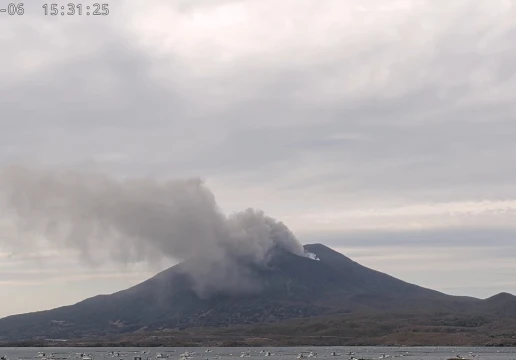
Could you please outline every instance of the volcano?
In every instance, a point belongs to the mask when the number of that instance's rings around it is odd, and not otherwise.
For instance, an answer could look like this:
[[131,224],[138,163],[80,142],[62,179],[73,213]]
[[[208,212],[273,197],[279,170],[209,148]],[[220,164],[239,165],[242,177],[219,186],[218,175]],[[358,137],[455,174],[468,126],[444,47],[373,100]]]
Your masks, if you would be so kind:
[[208,296],[200,296],[192,289],[192,281],[185,269],[187,264],[180,263],[133,287],[110,295],[100,295],[75,304],[46,311],[10,316],[0,320],[0,339],[7,341],[40,338],[79,338],[87,336],[102,336],[133,333],[137,331],[151,331],[200,327],[218,327],[275,322],[301,318],[356,313],[429,312],[439,312],[454,313],[478,309],[487,311],[514,306],[514,297],[506,295],[484,300],[474,298],[453,296],[405,282],[388,275],[363,266],[343,255],[321,244],[304,245],[305,251],[316,255],[311,258],[297,255],[284,251],[277,251],[266,266],[249,267],[250,276],[256,285],[253,290],[242,293],[215,293]]

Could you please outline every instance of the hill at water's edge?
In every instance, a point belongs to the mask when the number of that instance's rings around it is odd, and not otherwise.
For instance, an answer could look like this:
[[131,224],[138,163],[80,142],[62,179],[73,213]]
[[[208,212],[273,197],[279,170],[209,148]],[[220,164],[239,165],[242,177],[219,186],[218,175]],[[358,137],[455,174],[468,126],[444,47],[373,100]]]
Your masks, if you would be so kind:
[[7,317],[0,320],[0,341],[7,342],[36,339],[80,339],[90,338],[117,341],[124,338],[131,342],[165,341],[169,344],[174,341],[207,342],[211,339],[219,344],[229,341],[246,344],[252,339],[278,344],[355,343],[408,343],[413,340],[438,345],[466,345],[502,341],[506,343],[516,336],[516,297],[503,293],[484,300],[474,298],[452,296],[411,284],[363,266],[321,244],[305,245],[306,250],[317,255],[319,261],[285,252],[278,252],[267,266],[251,267],[253,277],[261,286],[260,291],[243,295],[216,294],[208,298],[200,298],[192,289],[191,278],[184,272],[184,264],[177,265],[134,287],[109,295],[96,296],[73,305],[50,310]]

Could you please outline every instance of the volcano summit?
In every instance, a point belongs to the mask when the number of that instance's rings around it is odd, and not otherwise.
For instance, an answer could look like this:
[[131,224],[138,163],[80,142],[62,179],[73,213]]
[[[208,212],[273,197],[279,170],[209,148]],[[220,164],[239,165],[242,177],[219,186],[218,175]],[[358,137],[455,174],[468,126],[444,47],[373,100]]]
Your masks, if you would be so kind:
[[[0,320],[0,335],[4,341],[32,338],[78,338],[86,336],[99,336],[129,334],[143,330],[148,331],[205,326],[214,327],[284,321],[283,320],[331,315],[337,317],[343,314],[357,313],[432,312],[461,313],[468,311],[487,311],[487,307],[499,302],[465,297],[455,297],[407,283],[363,266],[341,254],[321,244],[304,245],[305,251],[313,254],[312,258],[295,254],[280,248],[270,254],[270,260],[265,264],[256,264],[244,258],[246,277],[253,282],[246,292],[236,293],[221,291],[203,297],[196,290],[195,279],[191,276],[189,267],[196,263],[186,261],[164,271],[146,281],[128,289],[109,295],[100,295],[75,304],[47,311],[11,316]],[[514,303],[514,298],[508,299],[505,295],[504,302]]]

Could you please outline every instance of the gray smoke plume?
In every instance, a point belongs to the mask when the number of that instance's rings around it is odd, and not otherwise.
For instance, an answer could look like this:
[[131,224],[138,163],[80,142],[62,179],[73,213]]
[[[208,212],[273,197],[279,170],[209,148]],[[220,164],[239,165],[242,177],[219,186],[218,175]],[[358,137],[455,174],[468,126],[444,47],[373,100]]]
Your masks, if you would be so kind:
[[17,241],[24,241],[23,246],[28,247],[35,245],[28,234],[41,234],[51,246],[78,250],[81,257],[91,261],[150,262],[165,258],[187,260],[184,267],[192,277],[197,291],[200,295],[220,290],[229,291],[243,291],[255,289],[258,285],[252,282],[246,267],[241,265],[242,260],[255,264],[266,264],[272,250],[279,247],[298,255],[304,255],[303,247],[284,224],[264,215],[263,212],[250,209],[226,217],[218,208],[214,196],[199,178],[161,182],[150,179],[128,180],[120,181],[98,174],[51,170],[32,169],[12,166],[0,171],[0,208],[3,213],[13,215],[20,234]]

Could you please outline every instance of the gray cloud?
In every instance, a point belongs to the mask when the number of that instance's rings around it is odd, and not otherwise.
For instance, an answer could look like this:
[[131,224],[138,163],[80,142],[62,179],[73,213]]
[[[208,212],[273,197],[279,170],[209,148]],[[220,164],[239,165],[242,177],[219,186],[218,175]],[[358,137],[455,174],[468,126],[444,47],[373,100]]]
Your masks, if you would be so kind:
[[[315,37],[305,41],[294,30],[281,26],[269,44],[255,41],[266,34],[253,17],[243,32],[236,32],[224,43],[218,36],[220,29],[208,36],[193,25],[186,25],[190,15],[213,15],[230,11],[266,11],[268,2],[178,2],[173,5],[158,1],[154,4],[172,17],[179,28],[155,32],[157,42],[147,43],[130,21],[135,15],[123,19],[134,3],[115,7],[110,21],[97,22],[93,30],[89,19],[57,24],[41,17],[33,24],[15,23],[23,43],[34,44],[32,58],[50,58],[35,70],[20,73],[20,81],[6,83],[2,91],[5,134],[0,140],[9,151],[3,152],[4,162],[26,158],[55,163],[89,161],[107,153],[121,153],[127,157],[108,165],[111,171],[157,175],[176,174],[216,177],[240,173],[256,185],[275,174],[279,187],[293,188],[307,181],[327,184],[324,188],[342,192],[347,189],[360,196],[380,197],[395,188],[414,200],[420,198],[513,197],[514,174],[512,166],[499,160],[513,151],[514,76],[515,50],[512,44],[512,11],[504,12],[503,2],[481,1],[473,8],[467,0],[442,5],[423,1],[392,1],[380,9],[378,2],[305,2],[290,14],[293,24],[305,22],[302,32]],[[327,16],[331,12],[355,15],[355,36],[332,16],[326,26],[306,16],[310,11]],[[169,44],[165,39],[183,28],[192,32],[180,34],[184,41]],[[314,167],[313,179],[295,175],[299,167]],[[21,55],[25,49],[6,39],[3,47]],[[358,134],[363,140],[337,140],[335,135]],[[317,172],[317,164],[327,163],[331,172]],[[246,41],[258,47],[255,51],[238,46]],[[140,12],[139,21],[147,20],[152,11]],[[224,62],[219,56],[227,51],[233,56]],[[378,26],[368,25],[367,19],[377,19]],[[3,69],[20,67],[15,62]],[[283,180],[286,169],[292,176]],[[52,55],[43,49],[58,50]],[[285,7],[299,3],[287,1]],[[276,21],[275,13],[268,21]],[[46,41],[53,37],[62,41]]]

